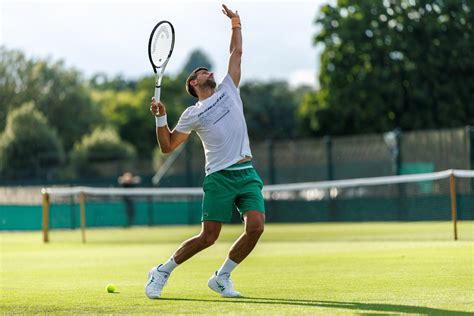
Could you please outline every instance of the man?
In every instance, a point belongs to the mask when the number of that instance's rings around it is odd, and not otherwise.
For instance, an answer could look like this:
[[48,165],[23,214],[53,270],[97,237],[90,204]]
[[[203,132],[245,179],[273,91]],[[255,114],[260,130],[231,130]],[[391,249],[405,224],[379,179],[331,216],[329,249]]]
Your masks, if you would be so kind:
[[187,139],[191,131],[195,131],[202,141],[206,159],[205,171],[206,175],[203,185],[204,193],[202,208],[202,229],[200,234],[184,241],[168,261],[150,269],[144,293],[150,298],[159,298],[163,289],[173,269],[204,249],[212,245],[217,240],[223,223],[230,221],[234,208],[239,211],[244,222],[244,231],[231,248],[221,268],[212,275],[208,282],[210,288],[224,297],[239,297],[240,293],[234,289],[230,276],[235,267],[245,259],[254,248],[264,229],[265,213],[262,192],[263,183],[252,165],[252,155],[250,150],[246,123],[243,112],[243,106],[238,90],[241,74],[242,41],[240,20],[237,10],[235,13],[223,5],[223,13],[231,19],[232,29],[230,48],[230,56],[227,75],[216,89],[213,73],[202,67],[195,69],[186,80],[186,91],[199,100],[196,104],[187,108],[182,114],[173,132],[167,127],[165,104],[152,100],[150,111],[156,116],[156,128],[157,139],[163,152],[168,153],[174,150]]
[[[135,209],[133,199],[132,197],[128,195],[124,195],[123,197],[123,201],[124,201],[127,220],[127,225],[126,223],[125,227],[129,227],[132,225],[135,214]],[[141,179],[137,176],[133,176],[132,172],[126,171],[124,174],[120,176],[117,180],[120,185],[125,188],[130,188],[140,183]]]

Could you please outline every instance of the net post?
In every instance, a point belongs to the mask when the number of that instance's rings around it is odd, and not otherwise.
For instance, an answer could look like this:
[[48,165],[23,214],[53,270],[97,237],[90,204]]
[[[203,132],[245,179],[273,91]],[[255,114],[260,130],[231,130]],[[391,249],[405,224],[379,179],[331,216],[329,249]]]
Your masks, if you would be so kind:
[[450,176],[450,186],[451,206],[451,214],[453,223],[454,231],[454,240],[458,240],[457,227],[457,215],[456,186],[456,180],[454,175],[453,172]]
[[85,243],[86,241],[85,229],[86,225],[85,206],[85,196],[84,192],[80,192],[79,194],[80,212],[80,222],[82,238],[82,242]]
[[44,187],[41,191],[42,195],[42,216],[43,214],[42,222],[42,226],[43,242],[48,244],[49,240],[49,195],[46,189]]

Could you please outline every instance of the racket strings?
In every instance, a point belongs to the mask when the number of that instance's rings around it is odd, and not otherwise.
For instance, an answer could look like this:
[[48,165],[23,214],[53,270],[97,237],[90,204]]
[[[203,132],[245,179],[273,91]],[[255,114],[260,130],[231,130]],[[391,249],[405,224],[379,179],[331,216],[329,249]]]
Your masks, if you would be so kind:
[[153,40],[151,55],[153,63],[157,68],[162,66],[166,61],[170,55],[172,50],[173,40],[171,26],[168,24],[162,24],[156,31],[154,35]]

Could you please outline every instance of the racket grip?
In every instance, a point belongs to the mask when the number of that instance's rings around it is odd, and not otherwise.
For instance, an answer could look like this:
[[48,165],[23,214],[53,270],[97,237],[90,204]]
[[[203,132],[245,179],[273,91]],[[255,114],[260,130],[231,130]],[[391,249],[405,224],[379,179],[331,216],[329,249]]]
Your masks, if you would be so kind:
[[154,94],[156,102],[159,102],[160,100],[161,91],[161,87],[155,87],[155,96]]

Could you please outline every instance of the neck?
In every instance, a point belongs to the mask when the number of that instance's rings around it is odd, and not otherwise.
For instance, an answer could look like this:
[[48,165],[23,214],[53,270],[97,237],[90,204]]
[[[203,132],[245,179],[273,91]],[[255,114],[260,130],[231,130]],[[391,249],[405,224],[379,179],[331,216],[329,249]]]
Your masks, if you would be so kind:
[[214,89],[208,88],[206,89],[202,89],[204,90],[197,91],[198,99],[200,101],[208,98],[214,94]]

